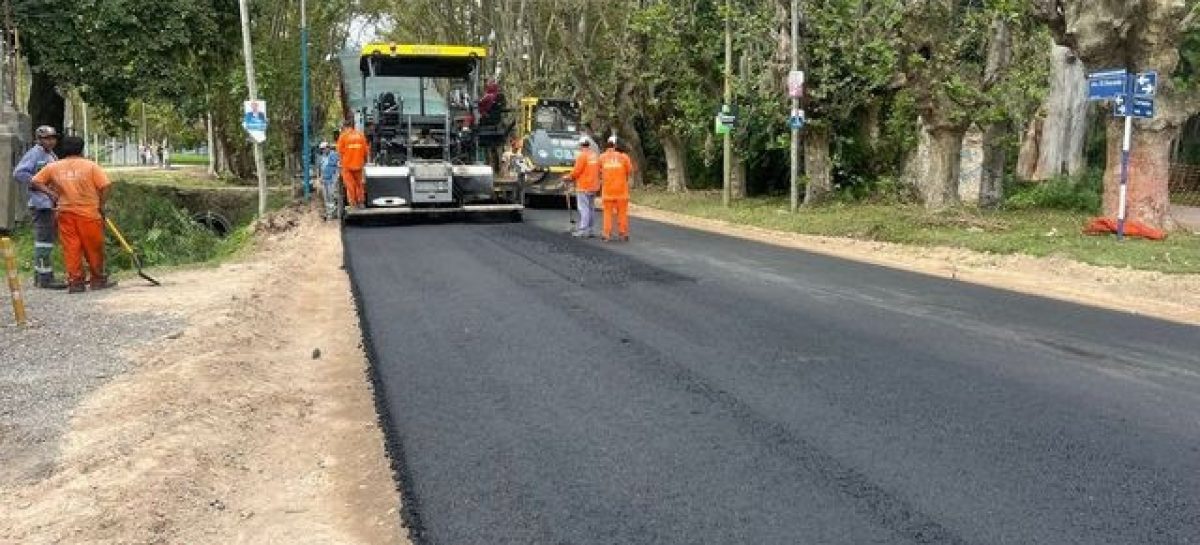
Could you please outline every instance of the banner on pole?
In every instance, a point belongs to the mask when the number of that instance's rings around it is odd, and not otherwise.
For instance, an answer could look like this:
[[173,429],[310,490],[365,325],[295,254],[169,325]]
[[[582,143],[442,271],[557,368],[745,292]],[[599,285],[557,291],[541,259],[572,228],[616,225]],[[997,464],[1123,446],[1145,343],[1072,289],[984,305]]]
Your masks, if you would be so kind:
[[263,143],[266,139],[266,131],[268,123],[266,113],[266,105],[265,101],[259,100],[244,101],[244,106],[243,127],[256,143]]

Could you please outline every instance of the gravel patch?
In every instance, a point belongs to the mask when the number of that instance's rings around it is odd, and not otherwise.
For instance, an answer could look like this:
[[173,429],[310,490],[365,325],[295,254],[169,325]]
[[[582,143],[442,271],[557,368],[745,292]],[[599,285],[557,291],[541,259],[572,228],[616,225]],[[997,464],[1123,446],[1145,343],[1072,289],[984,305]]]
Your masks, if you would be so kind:
[[59,440],[68,427],[74,409],[84,397],[114,377],[129,370],[132,365],[123,352],[178,329],[182,324],[178,318],[147,313],[106,313],[101,304],[120,305],[119,291],[102,294],[69,295],[25,286],[23,293],[30,322],[27,328],[16,327],[8,294],[0,298],[0,452],[0,486],[44,478],[53,473],[59,449]]

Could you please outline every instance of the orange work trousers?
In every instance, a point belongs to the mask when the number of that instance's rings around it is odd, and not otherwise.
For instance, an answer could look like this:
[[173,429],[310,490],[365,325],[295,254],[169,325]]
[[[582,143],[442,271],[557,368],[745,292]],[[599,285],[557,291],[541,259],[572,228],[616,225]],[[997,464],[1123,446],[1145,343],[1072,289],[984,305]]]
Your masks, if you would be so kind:
[[620,236],[628,236],[629,230],[628,207],[629,203],[629,199],[603,199],[603,237],[610,238],[612,234],[612,226],[614,215],[618,225],[618,232]]
[[104,229],[102,220],[64,211],[58,215],[60,241],[64,257],[68,282],[72,284],[83,284],[86,280],[82,261],[86,260],[90,274],[91,281],[98,282],[105,280]]
[[343,183],[345,187],[348,204],[355,207],[363,207],[365,203],[365,193],[364,170],[360,169],[357,170],[343,169],[341,171]]

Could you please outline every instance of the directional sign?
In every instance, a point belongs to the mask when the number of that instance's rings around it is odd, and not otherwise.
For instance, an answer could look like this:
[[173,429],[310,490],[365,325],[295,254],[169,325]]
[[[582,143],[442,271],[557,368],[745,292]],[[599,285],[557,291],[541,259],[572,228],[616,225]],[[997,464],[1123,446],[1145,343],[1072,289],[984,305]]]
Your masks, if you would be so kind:
[[1155,70],[1136,74],[1133,87],[1133,93],[1137,96],[1148,97],[1152,97],[1156,95],[1158,74]]
[[1153,99],[1141,97],[1134,97],[1132,100],[1132,105],[1131,112],[1132,116],[1139,118],[1148,119],[1153,118],[1155,114],[1155,104]]
[[1088,100],[1111,100],[1126,93],[1128,73],[1125,69],[1110,70],[1088,74]]
[[1145,97],[1130,97],[1120,96],[1114,99],[1114,117],[1123,117],[1128,116],[1146,119],[1153,118],[1155,114],[1155,105],[1153,99]]

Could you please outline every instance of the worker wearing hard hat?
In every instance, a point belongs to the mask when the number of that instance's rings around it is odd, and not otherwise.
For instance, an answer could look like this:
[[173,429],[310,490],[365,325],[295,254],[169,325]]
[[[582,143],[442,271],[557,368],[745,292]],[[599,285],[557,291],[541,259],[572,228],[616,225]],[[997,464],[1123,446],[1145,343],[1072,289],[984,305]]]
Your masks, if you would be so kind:
[[617,149],[617,136],[612,136],[607,140],[606,151],[599,156],[602,180],[603,222],[603,241],[613,241],[612,232],[613,216],[616,216],[619,240],[629,241],[628,207],[629,201],[629,177],[636,171],[628,155]]
[[352,208],[362,208],[365,203],[364,169],[370,153],[369,144],[362,132],[356,129],[353,121],[348,120],[343,123],[343,129],[337,141],[336,148],[339,157],[342,180],[345,186],[348,203]]
[[319,146],[320,154],[320,170],[325,208],[325,219],[335,218],[336,206],[336,194],[338,190],[336,182],[340,167],[338,152],[330,148],[329,142],[322,141]]
[[[83,157],[84,139],[74,136],[67,136],[62,143],[63,158],[48,165],[32,178],[32,187],[48,195],[58,206],[59,236],[62,242],[67,274],[69,294],[85,292],[89,283],[92,290],[107,289],[117,284],[108,279],[105,271],[103,210],[111,188],[109,180],[99,165]],[[90,275],[86,278],[83,265],[86,259]]]
[[[58,238],[55,206],[49,195],[30,187],[28,204],[31,210],[34,239],[34,285],[41,288],[56,289],[65,289],[68,285],[55,279],[52,267],[52,252]],[[13,179],[29,187],[33,178],[42,168],[58,159],[53,150],[58,144],[58,133],[52,126],[39,126],[34,133],[38,143],[26,152],[13,171]]]
[[591,139],[585,136],[579,139],[580,150],[576,157],[575,164],[572,172],[567,175],[567,179],[574,182],[577,208],[579,209],[580,220],[576,230],[572,234],[573,236],[590,238],[595,236],[593,224],[595,197],[600,190],[600,167],[599,154],[593,149]]

